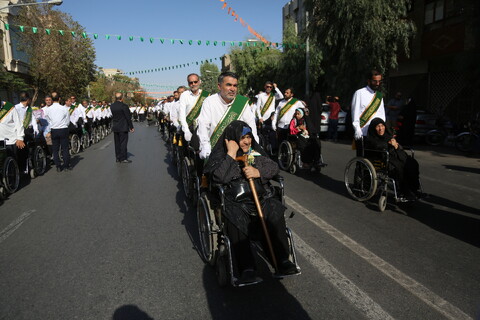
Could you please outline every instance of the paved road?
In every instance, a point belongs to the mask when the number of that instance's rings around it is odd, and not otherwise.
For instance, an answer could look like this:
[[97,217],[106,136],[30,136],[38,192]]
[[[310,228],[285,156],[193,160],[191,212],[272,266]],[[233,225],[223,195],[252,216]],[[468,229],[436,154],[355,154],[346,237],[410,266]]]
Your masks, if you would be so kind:
[[353,155],[347,144],[324,143],[324,156],[329,165],[320,175],[302,174],[295,176],[285,173],[287,202],[296,213],[288,222],[295,235],[302,275],[278,281],[271,278],[264,267],[262,275],[265,280],[261,285],[242,288],[218,288],[213,269],[203,264],[196,250],[198,241],[194,211],[187,206],[167,150],[154,128],[137,125],[136,132],[130,136],[131,165],[114,163],[113,136],[108,137],[75,158],[73,172],[60,174],[52,171],[26,185],[0,206],[0,319],[326,319],[474,319],[480,313],[480,226],[480,184],[478,159],[425,151],[417,152],[422,171],[424,188],[432,196],[412,207],[390,207],[382,214],[373,206],[348,199],[342,180],[344,166]]

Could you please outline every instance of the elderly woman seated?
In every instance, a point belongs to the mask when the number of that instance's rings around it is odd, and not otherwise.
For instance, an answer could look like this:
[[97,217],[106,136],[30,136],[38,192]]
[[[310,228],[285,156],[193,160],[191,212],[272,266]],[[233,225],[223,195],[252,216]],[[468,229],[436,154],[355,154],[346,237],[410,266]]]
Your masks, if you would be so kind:
[[[365,149],[389,152],[389,167],[387,168],[390,176],[397,182],[401,193],[407,200],[414,200],[422,195],[420,191],[419,172],[419,166],[417,161],[406,153],[390,131],[386,126],[385,122],[380,118],[375,118],[370,123],[367,136],[365,142]],[[379,157],[373,153],[366,150],[365,154],[368,159],[369,155],[375,157]]]
[[[247,124],[241,121],[233,121],[225,130],[212,151],[204,171],[209,174],[213,182],[225,185],[225,208],[224,217],[227,234],[232,244],[233,254],[240,276],[240,282],[246,283],[256,281],[255,262],[250,243],[250,239],[260,240],[266,253],[270,256],[249,184],[247,180],[253,178],[262,207],[277,263],[279,270],[276,271],[284,275],[297,273],[296,265],[289,260],[289,246],[286,233],[286,227],[284,215],[285,208],[275,196],[268,181],[280,172],[277,164],[269,158],[253,137],[251,129]],[[240,162],[236,161],[236,157],[247,155],[249,166],[245,166]]]

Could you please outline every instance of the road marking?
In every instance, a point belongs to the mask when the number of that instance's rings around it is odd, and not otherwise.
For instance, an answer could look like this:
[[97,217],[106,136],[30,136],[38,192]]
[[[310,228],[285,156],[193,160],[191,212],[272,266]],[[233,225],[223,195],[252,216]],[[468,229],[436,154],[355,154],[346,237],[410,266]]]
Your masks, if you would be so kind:
[[1,243],[5,240],[12,234],[29,218],[31,214],[35,212],[37,210],[29,210],[20,215],[20,216],[11,223],[4,229],[0,232],[0,243]]
[[300,238],[297,234],[293,233],[296,251],[301,254],[345,297],[351,302],[353,306],[363,313],[368,319],[395,319],[383,309],[381,306],[374,301],[362,290],[333,266],[322,256]]
[[445,180],[440,180],[424,176],[422,176],[421,179],[428,180],[438,183],[442,183],[456,188],[461,189],[475,193],[479,193],[480,195],[480,190],[475,188],[468,187],[461,185],[444,181]]
[[110,141],[106,143],[104,143],[106,144],[101,147],[98,149],[102,150],[109,146],[111,143],[111,141]]
[[449,319],[455,320],[466,319],[473,319],[458,308],[451,304],[447,301],[434,293],[424,286],[399,270],[350,238],[320,218],[312,212],[297,203],[289,197],[285,196],[285,203],[338,241],[380,271],[395,281],[414,295]]

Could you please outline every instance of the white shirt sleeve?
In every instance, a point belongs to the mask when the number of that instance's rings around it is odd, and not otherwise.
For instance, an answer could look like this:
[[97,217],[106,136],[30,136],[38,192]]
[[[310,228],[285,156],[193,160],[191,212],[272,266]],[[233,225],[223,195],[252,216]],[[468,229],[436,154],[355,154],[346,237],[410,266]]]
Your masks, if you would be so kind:
[[275,87],[275,99],[278,100],[282,100],[284,97],[282,93],[278,87]]
[[257,128],[254,114],[253,113],[248,105],[247,104],[244,108],[244,111],[241,117],[241,121],[242,120],[248,124],[251,128],[252,129],[252,133],[256,141],[259,142],[259,140],[257,132]]
[[187,100],[186,102],[188,92],[184,92],[180,97],[179,101],[179,105],[178,120],[181,126],[184,133],[187,133],[187,137],[192,135],[191,134],[188,125],[186,121],[186,106]]
[[211,125],[211,117],[212,119],[211,110],[211,106],[209,103],[208,99],[206,99],[203,104],[199,115],[197,119],[198,124],[198,128],[197,132],[199,137],[200,143],[200,152],[199,156],[203,159],[207,158],[211,152],[210,137],[209,133]]
[[360,109],[361,111],[361,101],[360,92],[356,91],[352,99],[351,111],[352,119],[352,124],[355,131],[355,136],[357,137],[362,134],[361,133],[360,123],[360,119],[359,119],[361,114]]

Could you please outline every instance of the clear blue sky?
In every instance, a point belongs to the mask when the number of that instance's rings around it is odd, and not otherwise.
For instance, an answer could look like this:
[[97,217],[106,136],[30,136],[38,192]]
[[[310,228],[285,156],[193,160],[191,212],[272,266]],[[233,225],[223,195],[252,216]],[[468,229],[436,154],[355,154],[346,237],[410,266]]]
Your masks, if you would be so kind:
[[[282,42],[282,8],[289,0],[225,0],[228,5],[226,9],[221,10],[223,3],[219,0],[189,0],[181,1],[159,0],[64,0],[63,4],[56,8],[69,14],[85,28],[87,32],[99,34],[99,38],[94,41],[97,56],[96,65],[105,68],[118,68],[126,72],[150,69],[219,57],[228,52],[229,46],[207,46],[203,44],[206,40],[240,41],[255,37],[248,30],[227,13],[228,6],[232,7],[250,26],[270,41]],[[186,85],[186,75],[192,72],[199,72],[199,65],[185,68],[154,73],[136,75],[142,83],[150,83],[173,86]],[[169,38],[189,40],[202,40],[201,47],[196,44],[190,45],[186,42],[182,45],[168,43],[162,44],[156,39],[152,45],[149,41],[149,37],[160,38]],[[122,41],[112,36],[110,40],[105,39],[104,34],[122,34]],[[145,43],[139,40],[129,41],[128,36],[141,36],[145,38]],[[162,91],[155,87],[155,91]]]

